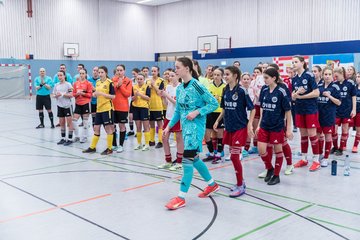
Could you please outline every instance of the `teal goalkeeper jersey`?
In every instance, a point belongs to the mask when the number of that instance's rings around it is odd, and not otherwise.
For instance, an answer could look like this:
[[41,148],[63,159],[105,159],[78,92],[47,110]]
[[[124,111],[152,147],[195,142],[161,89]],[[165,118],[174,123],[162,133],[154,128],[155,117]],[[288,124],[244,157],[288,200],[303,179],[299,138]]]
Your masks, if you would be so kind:
[[[202,141],[205,133],[206,115],[216,110],[219,106],[218,102],[214,96],[201,84],[195,79],[191,79],[187,84],[182,83],[181,85],[177,87],[176,96],[176,102],[175,111],[173,116],[169,124],[170,129],[172,127],[180,120],[182,128],[182,133],[184,141],[184,150],[197,150],[197,152],[202,152]],[[196,110],[198,110],[200,114],[196,118],[192,120],[188,120],[186,117],[189,113]]]

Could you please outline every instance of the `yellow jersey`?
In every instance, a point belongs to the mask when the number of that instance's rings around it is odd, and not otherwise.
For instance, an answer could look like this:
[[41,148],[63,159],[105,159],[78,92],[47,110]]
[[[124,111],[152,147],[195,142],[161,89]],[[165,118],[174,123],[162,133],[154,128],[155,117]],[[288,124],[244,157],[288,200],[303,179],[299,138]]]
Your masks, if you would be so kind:
[[[133,85],[133,93],[138,92],[139,92],[144,95],[151,97],[151,92],[149,87],[145,84],[144,83],[141,87],[138,85]],[[144,99],[139,96],[137,96],[135,100],[132,101],[132,106],[136,107],[145,108],[149,108],[149,101]]]
[[[151,90],[150,105],[149,110],[152,111],[163,111],[163,106],[162,97],[158,95],[156,91],[151,85],[151,79],[147,79],[146,83]],[[155,81],[155,86],[160,90],[164,90],[164,81],[162,78],[158,77]]]
[[[225,85],[222,81],[218,87],[217,85],[216,87],[215,82],[214,82],[210,84],[208,88],[209,92],[216,98],[220,106],[222,96],[223,92],[224,87],[225,89],[226,83]],[[223,108],[219,107],[213,112],[220,112],[223,110],[221,109]]]
[[[107,94],[115,95],[115,93],[112,81],[109,79],[104,80],[106,81],[101,81],[100,79],[96,81],[96,91],[101,92]],[[105,98],[104,96],[97,96],[97,112],[104,112],[108,111],[113,110],[113,106],[112,99]]]
[[[164,78],[164,90],[166,90],[167,85],[171,83],[170,82],[169,80],[165,80]],[[163,110],[167,110],[167,105],[164,100],[163,98],[162,100]]]

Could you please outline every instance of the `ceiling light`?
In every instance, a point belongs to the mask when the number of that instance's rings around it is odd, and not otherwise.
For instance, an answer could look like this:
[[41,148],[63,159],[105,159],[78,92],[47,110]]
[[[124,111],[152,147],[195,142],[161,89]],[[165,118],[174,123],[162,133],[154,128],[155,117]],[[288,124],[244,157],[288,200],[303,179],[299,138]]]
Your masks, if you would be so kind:
[[141,4],[146,3],[151,1],[153,0],[143,0],[138,2],[137,3],[137,4]]

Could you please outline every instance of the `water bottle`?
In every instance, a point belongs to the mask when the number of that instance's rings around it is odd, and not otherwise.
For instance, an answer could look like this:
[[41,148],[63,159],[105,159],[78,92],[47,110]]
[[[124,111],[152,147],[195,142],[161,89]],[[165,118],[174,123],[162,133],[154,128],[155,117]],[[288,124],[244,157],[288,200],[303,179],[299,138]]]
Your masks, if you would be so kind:
[[344,163],[345,168],[348,167],[350,167],[350,162],[349,155],[346,155],[345,160],[345,165]]
[[331,175],[336,176],[337,174],[337,161],[336,160],[332,160],[331,165]]

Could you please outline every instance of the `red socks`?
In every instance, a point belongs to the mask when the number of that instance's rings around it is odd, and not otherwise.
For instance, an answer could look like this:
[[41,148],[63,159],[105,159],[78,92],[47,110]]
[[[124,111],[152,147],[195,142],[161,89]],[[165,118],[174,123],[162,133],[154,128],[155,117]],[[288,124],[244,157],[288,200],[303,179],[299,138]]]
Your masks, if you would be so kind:
[[309,145],[308,140],[308,136],[301,136],[301,153],[307,153],[308,151],[308,143]]
[[340,146],[340,150],[344,150],[346,149],[347,141],[349,134],[347,133],[342,133],[341,137]]
[[311,143],[313,155],[319,155],[319,143],[318,138],[315,134],[315,136],[309,137]]
[[285,156],[286,161],[287,165],[292,165],[292,152],[290,146],[286,140],[283,144],[282,148],[284,156]]
[[237,180],[237,186],[241,186],[243,183],[243,174],[241,160],[240,162],[241,147],[235,147],[231,146],[230,149],[230,154],[231,152],[230,158],[233,164],[235,171],[236,178]]
[[329,158],[331,148],[332,144],[332,142],[330,141],[326,141],[325,144],[325,151],[324,158],[327,159]]
[[279,176],[283,161],[283,152],[279,151],[281,152],[277,152],[275,153],[276,157],[275,167],[274,174],[275,176]]
[[177,151],[177,155],[176,162],[180,164],[182,163],[183,153],[178,153]]

